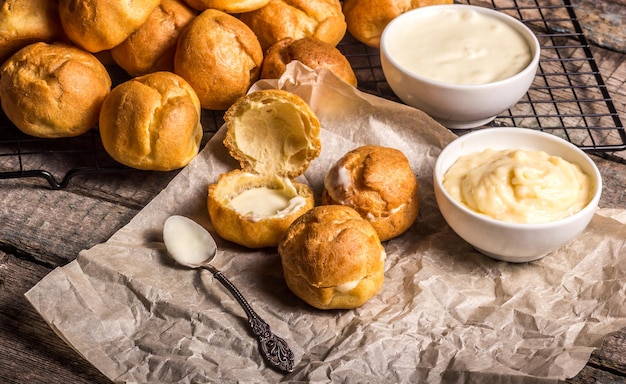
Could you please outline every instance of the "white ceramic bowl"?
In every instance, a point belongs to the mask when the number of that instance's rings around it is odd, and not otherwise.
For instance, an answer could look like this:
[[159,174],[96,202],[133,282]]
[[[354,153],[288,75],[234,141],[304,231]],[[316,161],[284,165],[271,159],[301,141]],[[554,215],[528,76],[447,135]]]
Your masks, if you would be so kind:
[[[395,18],[387,25],[382,34],[380,46],[381,64],[386,80],[394,92],[404,103],[424,111],[443,125],[452,129],[461,129],[481,126],[492,120],[499,114],[513,106],[523,97],[530,87],[536,74],[540,55],[540,46],[537,38],[533,32],[517,19],[500,12],[485,7],[457,4],[423,6],[406,12]],[[399,41],[398,36],[425,17],[440,12],[467,12],[468,10],[491,16],[508,25],[521,34],[530,48],[531,59],[528,65],[518,73],[505,79],[483,84],[457,84],[433,80],[406,69],[393,56],[395,42]]]
[[[495,259],[512,262],[526,262],[539,259],[571,241],[585,229],[595,213],[601,195],[602,181],[597,166],[582,150],[570,143],[554,135],[524,128],[486,128],[460,136],[445,147],[436,160],[433,176],[436,201],[445,220],[456,233],[480,252]],[[520,224],[496,220],[477,213],[455,200],[444,188],[442,183],[445,173],[459,157],[484,150],[490,148],[497,150],[506,149],[522,149],[543,151],[580,166],[582,170],[590,176],[592,183],[593,198],[582,210],[568,217],[552,222],[537,224]]]

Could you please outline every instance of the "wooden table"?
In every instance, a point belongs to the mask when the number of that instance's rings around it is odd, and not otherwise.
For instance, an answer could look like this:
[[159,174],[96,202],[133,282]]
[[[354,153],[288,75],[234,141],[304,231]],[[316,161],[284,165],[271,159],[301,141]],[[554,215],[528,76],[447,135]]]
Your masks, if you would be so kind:
[[[66,189],[53,190],[39,179],[16,179],[0,181],[0,274],[0,383],[107,383],[110,381],[60,339],[39,316],[26,300],[24,294],[54,268],[64,265],[76,258],[79,251],[105,241],[132,218],[171,180],[176,172],[160,173],[130,171],[118,173],[75,177]],[[594,352],[585,368],[567,383],[626,383],[626,328],[606,337],[602,345]],[[626,54],[594,46],[593,53],[622,121],[626,121]],[[626,164],[593,156],[601,170],[604,180],[604,192],[600,205],[604,207],[626,208]],[[622,152],[613,154],[617,159],[623,159],[626,155]]]

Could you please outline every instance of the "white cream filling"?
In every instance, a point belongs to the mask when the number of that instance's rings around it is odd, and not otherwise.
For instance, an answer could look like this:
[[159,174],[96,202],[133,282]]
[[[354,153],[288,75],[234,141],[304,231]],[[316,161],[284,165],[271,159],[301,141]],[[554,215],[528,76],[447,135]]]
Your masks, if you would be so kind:
[[381,216],[379,217],[374,216],[372,213],[368,212],[367,211],[365,219],[369,220],[374,220],[378,218],[385,218],[393,215],[397,213],[402,209],[403,209],[406,204],[404,203],[399,206],[388,211],[383,212]]
[[174,259],[181,264],[189,266],[197,266],[202,264],[214,255],[216,250],[217,245],[209,233],[199,224],[185,217],[175,215],[167,219],[164,225],[163,236],[167,250]]
[[498,19],[472,10],[459,11],[443,7],[440,11],[428,14],[398,29],[394,39],[389,39],[389,52],[398,63],[407,70],[438,81],[460,84],[484,84],[508,78],[523,70],[529,63],[532,57],[531,48],[520,32]]
[[[342,284],[340,284],[334,287],[335,290],[341,293],[346,293],[352,290],[358,286],[362,279],[357,279],[355,280],[349,281]],[[383,248],[381,252],[380,257],[380,261],[384,263],[386,259],[386,253]]]
[[[339,204],[350,206],[353,206],[350,198],[346,198],[347,192],[352,187],[352,178],[350,172],[344,167],[339,166],[335,164],[328,172],[324,180],[324,185],[327,192],[332,199]],[[367,220],[374,220],[381,217],[388,217],[400,211],[405,205],[404,203],[388,211],[383,212],[380,217],[376,217],[372,213],[368,212],[364,215]]]
[[341,293],[346,293],[357,287],[357,286],[361,280],[362,279],[357,279],[359,280],[355,280],[351,281],[335,286],[335,290],[336,290]]
[[343,200],[342,196],[344,196],[346,191],[348,191],[352,184],[352,180],[350,172],[344,167],[339,166],[335,164],[328,172],[324,180],[325,189],[333,200],[341,204],[345,204],[349,205],[349,202]]
[[294,186],[288,179],[284,179],[282,184],[276,187],[260,187],[248,189],[231,199],[229,203],[232,208],[241,215],[255,222],[269,217],[282,218],[298,210],[306,204],[306,199],[298,194]]

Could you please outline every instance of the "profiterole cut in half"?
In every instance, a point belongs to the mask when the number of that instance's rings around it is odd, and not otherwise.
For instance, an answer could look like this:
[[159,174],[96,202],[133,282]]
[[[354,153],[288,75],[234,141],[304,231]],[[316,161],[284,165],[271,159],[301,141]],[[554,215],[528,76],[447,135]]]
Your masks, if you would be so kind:
[[208,186],[208,210],[215,230],[222,238],[249,248],[277,247],[281,237],[293,221],[314,206],[314,194],[308,185],[294,181],[294,178],[304,173],[311,161],[318,157],[321,151],[320,122],[307,103],[295,94],[283,90],[269,89],[251,93],[239,99],[225,113],[226,134],[224,144],[232,157],[240,163],[241,168],[220,175],[217,182]]

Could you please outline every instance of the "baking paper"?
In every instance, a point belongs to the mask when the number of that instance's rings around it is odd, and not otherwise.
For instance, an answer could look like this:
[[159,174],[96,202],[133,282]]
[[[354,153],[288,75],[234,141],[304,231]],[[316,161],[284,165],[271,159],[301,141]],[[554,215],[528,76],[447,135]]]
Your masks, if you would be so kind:
[[[383,289],[359,309],[322,311],[307,305],[290,292],[283,279],[279,255],[274,248],[252,251],[220,239],[214,232],[206,208],[207,188],[220,174],[239,167],[223,147],[223,127],[192,162],[134,218],[106,242],[81,252],[75,261],[52,271],[25,295],[35,308],[60,336],[112,381],[125,383],[288,382],[396,383],[527,382],[552,382],[577,375],[604,336],[626,326],[626,231],[624,210],[599,211],[583,234],[566,246],[536,262],[517,264],[495,261],[475,251],[449,228],[438,211],[433,192],[432,169],[439,151],[456,136],[418,110],[358,91],[324,70],[313,71],[294,62],[280,80],[258,82],[253,89],[277,87],[299,94],[311,105],[321,121],[322,152],[300,180],[311,185],[319,201],[324,176],[334,161],[351,149],[367,143],[399,148],[407,157],[419,181],[420,216],[406,234],[384,243],[387,254]],[[254,309],[292,347],[296,362],[293,373],[285,375],[266,367],[243,311],[231,295],[207,272],[177,267],[166,255],[161,233],[164,220],[171,214],[187,215],[212,231],[220,247],[214,264],[238,287]]]

